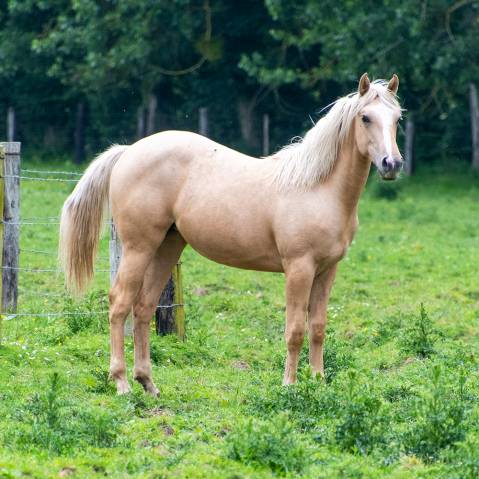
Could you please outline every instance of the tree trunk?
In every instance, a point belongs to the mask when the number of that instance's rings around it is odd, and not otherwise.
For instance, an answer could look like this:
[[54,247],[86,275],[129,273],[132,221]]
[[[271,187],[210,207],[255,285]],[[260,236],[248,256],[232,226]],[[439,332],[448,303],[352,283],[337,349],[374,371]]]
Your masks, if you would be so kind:
[[156,133],[156,121],[157,103],[157,99],[156,95],[151,94],[148,99],[147,116],[146,134],[149,135]]
[[201,107],[199,110],[199,126],[198,124],[199,132],[200,134],[207,137],[209,134],[208,113],[208,108],[206,107]]
[[250,148],[255,149],[259,149],[259,142],[258,135],[255,128],[255,114],[254,106],[248,99],[244,98],[240,98],[238,102],[238,115],[241,135],[242,139],[246,145]]
[[404,169],[406,176],[411,176],[414,171],[414,147],[415,131],[415,127],[414,122],[412,118],[408,118],[406,121],[405,134],[406,138],[405,139]]
[[14,142],[16,139],[17,134],[16,127],[16,113],[14,108],[12,107],[8,107],[7,116],[7,141],[10,142]]
[[469,85],[470,93],[470,108],[471,122],[472,144],[472,168],[477,171],[479,171],[479,106],[478,95],[476,87],[473,83]]
[[85,105],[83,101],[80,101],[77,105],[76,119],[74,141],[75,144],[74,161],[77,164],[81,164],[85,159]]

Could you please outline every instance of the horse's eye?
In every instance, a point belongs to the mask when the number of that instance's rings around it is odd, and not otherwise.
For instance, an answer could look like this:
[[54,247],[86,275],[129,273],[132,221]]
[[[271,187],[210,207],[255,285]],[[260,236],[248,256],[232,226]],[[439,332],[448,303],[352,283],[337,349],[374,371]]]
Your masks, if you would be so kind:
[[365,115],[362,116],[362,121],[367,124],[370,123],[371,123],[371,121],[369,117]]

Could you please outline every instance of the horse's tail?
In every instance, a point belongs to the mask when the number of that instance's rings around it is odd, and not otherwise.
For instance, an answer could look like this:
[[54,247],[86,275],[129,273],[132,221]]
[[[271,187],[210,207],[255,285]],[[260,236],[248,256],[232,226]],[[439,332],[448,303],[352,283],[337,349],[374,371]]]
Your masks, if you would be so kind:
[[65,272],[65,279],[68,289],[79,293],[83,292],[86,286],[93,276],[93,266],[98,247],[104,212],[108,199],[110,177],[114,166],[128,146],[114,145],[95,159],[87,169],[71,194],[64,203],[61,215],[59,245],[59,257]]

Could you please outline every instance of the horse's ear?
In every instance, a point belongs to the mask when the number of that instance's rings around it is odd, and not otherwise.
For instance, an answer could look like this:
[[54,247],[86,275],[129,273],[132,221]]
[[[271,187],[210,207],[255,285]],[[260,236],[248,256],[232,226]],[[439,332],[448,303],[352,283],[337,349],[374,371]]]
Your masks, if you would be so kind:
[[360,96],[362,96],[368,92],[370,85],[370,81],[367,73],[364,73],[361,77],[359,81],[358,91]]
[[391,79],[388,84],[387,88],[395,95],[396,95],[398,90],[399,84],[399,79],[397,75],[395,74],[394,73]]

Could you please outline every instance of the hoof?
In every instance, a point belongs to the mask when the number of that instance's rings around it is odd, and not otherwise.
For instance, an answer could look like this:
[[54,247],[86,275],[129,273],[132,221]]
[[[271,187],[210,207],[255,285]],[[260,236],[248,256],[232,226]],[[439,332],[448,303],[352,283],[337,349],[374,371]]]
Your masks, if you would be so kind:
[[146,378],[142,376],[136,376],[135,379],[137,381],[143,386],[145,392],[149,393],[150,394],[155,397],[159,396],[159,391],[158,389],[150,378]]
[[157,387],[153,384],[149,387],[145,387],[145,391],[155,397],[158,397],[160,393]]
[[118,395],[122,395],[127,394],[131,392],[131,388],[127,381],[119,381],[116,383],[117,389],[117,393]]

